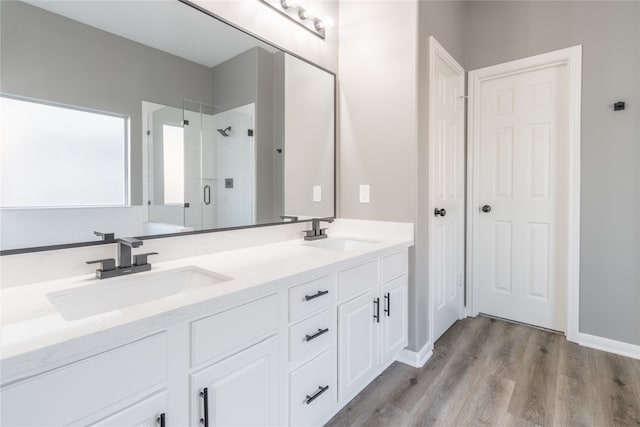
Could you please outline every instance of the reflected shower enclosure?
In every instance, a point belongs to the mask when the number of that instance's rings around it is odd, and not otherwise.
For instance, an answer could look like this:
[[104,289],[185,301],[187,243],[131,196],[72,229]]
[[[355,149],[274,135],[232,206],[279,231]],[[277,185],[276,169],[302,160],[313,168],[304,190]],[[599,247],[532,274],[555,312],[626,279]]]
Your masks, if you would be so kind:
[[183,109],[143,101],[143,116],[146,124],[147,194],[148,220],[146,227],[149,232],[158,233],[244,226],[256,223],[256,138],[254,131],[255,103],[224,111],[220,108],[193,101],[185,100]]

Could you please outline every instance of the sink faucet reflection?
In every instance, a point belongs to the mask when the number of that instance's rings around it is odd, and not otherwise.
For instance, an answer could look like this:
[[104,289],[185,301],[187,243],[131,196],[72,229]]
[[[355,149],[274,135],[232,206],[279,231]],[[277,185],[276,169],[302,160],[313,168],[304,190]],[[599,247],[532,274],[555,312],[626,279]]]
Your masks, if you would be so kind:
[[157,252],[152,252],[140,254],[132,255],[132,248],[137,248],[143,245],[143,241],[132,237],[124,237],[116,239],[117,249],[118,266],[116,268],[116,262],[114,258],[100,259],[99,260],[87,261],[87,264],[100,263],[100,268],[96,270],[96,278],[103,279],[151,270],[151,265],[147,260],[148,256],[157,254]]

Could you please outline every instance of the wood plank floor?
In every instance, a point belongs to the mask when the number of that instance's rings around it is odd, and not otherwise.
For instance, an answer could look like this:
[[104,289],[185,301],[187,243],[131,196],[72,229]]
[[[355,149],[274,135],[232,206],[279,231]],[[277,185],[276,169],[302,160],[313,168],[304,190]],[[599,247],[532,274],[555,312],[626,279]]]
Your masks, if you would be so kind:
[[640,361],[580,346],[569,342],[561,335],[485,317],[476,317],[459,321],[436,342],[433,355],[423,368],[417,369],[397,362],[392,365],[336,415],[327,425],[332,426],[581,426],[640,426]]

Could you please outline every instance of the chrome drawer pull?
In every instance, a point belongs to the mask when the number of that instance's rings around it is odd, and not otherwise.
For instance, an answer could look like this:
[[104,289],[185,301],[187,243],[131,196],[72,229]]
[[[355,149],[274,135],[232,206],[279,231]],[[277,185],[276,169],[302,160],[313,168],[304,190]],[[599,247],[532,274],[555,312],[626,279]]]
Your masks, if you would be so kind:
[[307,395],[306,396],[305,404],[309,404],[312,402],[322,394],[329,389],[329,385],[325,385],[327,386],[319,386],[319,390],[311,396]]
[[327,328],[325,329],[318,329],[318,332],[312,335],[305,335],[305,341],[307,342],[311,341],[316,338],[328,332],[330,330]]
[[156,419],[156,423],[161,427],[166,427],[165,413],[161,413]]
[[330,292],[327,290],[323,291],[318,291],[316,294],[312,295],[305,295],[305,301],[309,301],[324,295],[328,294]]

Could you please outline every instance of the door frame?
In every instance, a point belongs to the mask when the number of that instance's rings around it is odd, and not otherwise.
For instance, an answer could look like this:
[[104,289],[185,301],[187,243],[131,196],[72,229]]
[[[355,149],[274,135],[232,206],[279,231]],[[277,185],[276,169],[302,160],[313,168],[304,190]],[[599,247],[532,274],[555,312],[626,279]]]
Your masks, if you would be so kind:
[[[429,301],[428,328],[429,335],[432,346],[435,342],[435,308],[434,269],[434,249],[431,243],[431,238],[433,234],[433,223],[434,219],[432,212],[434,205],[430,186],[433,181],[434,167],[435,158],[434,153],[434,143],[436,139],[436,130],[433,125],[435,117],[435,60],[436,56],[442,60],[461,75],[461,84],[459,92],[461,96],[460,101],[463,107],[463,127],[465,122],[464,114],[465,70],[433,36],[429,36],[429,43],[428,99],[428,121],[429,125],[428,138],[428,157],[429,167],[428,178],[427,235],[428,279],[428,297]],[[466,314],[464,308],[465,301],[464,292],[466,286],[464,282],[458,310],[458,319],[464,318]],[[466,273],[463,272],[462,280],[465,281]],[[467,233],[463,230],[463,236]],[[463,132],[462,138],[466,137]],[[466,262],[462,259],[464,266]]]
[[569,188],[568,215],[567,279],[566,336],[569,341],[578,342],[579,324],[579,278],[580,256],[580,192],[581,176],[580,172],[581,130],[581,87],[582,45],[575,46],[471,71],[468,76],[468,93],[469,97],[467,123],[467,247],[466,276],[468,296],[467,315],[474,316],[478,314],[476,296],[478,292],[478,282],[473,278],[478,277],[478,248],[479,196],[479,151],[477,147],[479,139],[479,125],[480,97],[481,83],[484,81],[561,65],[567,65],[569,80],[568,142],[569,146],[568,165]]

